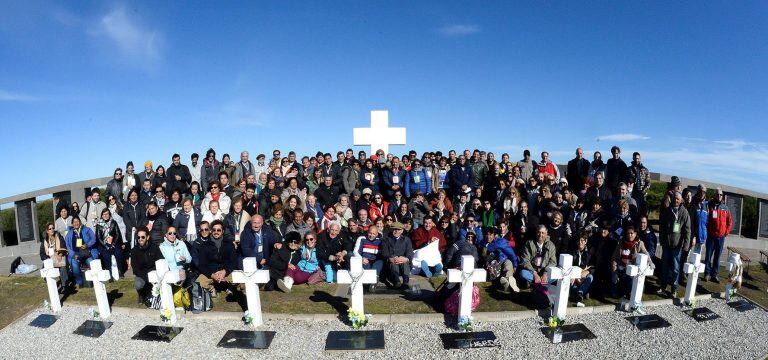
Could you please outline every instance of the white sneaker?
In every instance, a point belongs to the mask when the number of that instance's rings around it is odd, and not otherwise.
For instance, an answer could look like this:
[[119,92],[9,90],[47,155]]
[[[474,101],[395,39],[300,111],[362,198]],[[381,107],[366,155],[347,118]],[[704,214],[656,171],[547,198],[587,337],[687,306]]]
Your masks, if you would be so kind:
[[585,307],[585,304],[581,302],[577,302],[576,305],[576,307]]
[[507,278],[505,277],[501,277],[499,280],[501,286],[504,291],[508,290],[509,286],[509,283]]
[[290,292],[294,281],[291,277],[287,276],[282,279],[278,279],[277,282],[278,288],[284,292]]
[[516,293],[520,292],[520,290],[516,282],[516,280],[514,277],[510,277],[509,280],[509,286],[511,287],[512,291]]

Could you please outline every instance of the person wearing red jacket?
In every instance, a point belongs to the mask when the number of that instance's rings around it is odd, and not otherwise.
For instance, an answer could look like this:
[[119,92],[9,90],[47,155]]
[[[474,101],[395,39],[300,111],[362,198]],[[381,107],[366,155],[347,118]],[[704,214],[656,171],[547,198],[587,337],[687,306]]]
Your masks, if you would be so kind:
[[[412,236],[413,245],[413,249],[417,250],[422,248],[430,243],[434,241],[438,241],[438,247],[441,254],[444,254],[446,246],[446,240],[442,233],[436,228],[434,221],[431,217],[425,217],[423,225],[415,230]],[[428,278],[440,274],[443,268],[442,264],[438,264],[430,268],[425,260],[421,264],[422,273]]]
[[706,256],[705,257],[705,282],[710,280],[719,283],[718,272],[719,264],[726,236],[730,233],[733,227],[732,215],[725,202],[725,196],[721,188],[717,188],[712,200],[709,203],[709,208],[707,224]]

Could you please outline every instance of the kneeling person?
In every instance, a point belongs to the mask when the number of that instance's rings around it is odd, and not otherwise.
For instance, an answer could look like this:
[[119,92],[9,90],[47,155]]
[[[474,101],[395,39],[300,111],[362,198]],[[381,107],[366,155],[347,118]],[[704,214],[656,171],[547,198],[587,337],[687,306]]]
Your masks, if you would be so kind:
[[223,289],[230,291],[229,286],[231,283],[231,273],[235,267],[236,261],[235,249],[231,235],[225,235],[224,230],[224,223],[220,220],[215,220],[210,224],[212,234],[209,240],[200,244],[198,252],[198,269],[200,273],[197,279],[201,286],[210,292],[212,297],[217,297],[216,288]]

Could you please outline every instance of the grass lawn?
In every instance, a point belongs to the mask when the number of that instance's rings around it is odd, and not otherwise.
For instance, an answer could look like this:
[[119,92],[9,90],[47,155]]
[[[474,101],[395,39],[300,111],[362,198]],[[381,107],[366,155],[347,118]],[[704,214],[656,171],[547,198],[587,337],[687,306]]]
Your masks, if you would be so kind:
[[[291,293],[286,294],[279,291],[261,292],[263,311],[269,313],[310,313],[345,314],[347,307],[347,299],[335,296],[337,288],[336,284],[318,284],[313,286],[305,285],[296,285]],[[40,306],[47,297],[47,291],[43,280],[36,276],[0,277],[0,324],[1,329],[34,308]],[[477,311],[483,312],[500,311],[516,311],[534,309],[547,306],[544,304],[537,304],[530,291],[525,290],[517,294],[500,291],[489,283],[480,284],[481,301]],[[367,313],[376,314],[435,313],[435,307],[431,300],[408,300],[405,296],[389,295],[367,295],[365,299]],[[751,266],[740,293],[768,308],[768,266],[761,264]],[[132,279],[123,279],[106,285],[109,298],[112,305],[121,307],[138,308],[143,306],[137,304]],[[233,295],[220,294],[214,301],[214,311],[241,312],[245,306],[245,297],[236,291]],[[91,288],[80,290],[64,299],[64,306],[75,303],[95,306],[95,297]],[[699,281],[697,293],[703,294],[723,292],[725,285]],[[613,298],[593,297],[584,301],[587,306],[619,304],[620,299]],[[644,300],[661,299],[653,293],[658,287],[655,276],[647,279]],[[431,288],[421,290],[428,295],[445,280],[445,276],[431,279]],[[678,296],[682,296],[685,288],[683,283],[678,290]]]

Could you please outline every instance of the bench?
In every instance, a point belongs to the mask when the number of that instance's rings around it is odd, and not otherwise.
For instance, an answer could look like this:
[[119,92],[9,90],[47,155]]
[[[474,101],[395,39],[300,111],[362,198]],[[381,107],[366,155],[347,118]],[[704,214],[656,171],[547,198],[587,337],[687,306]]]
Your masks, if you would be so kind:
[[737,248],[729,246],[727,246],[728,254],[730,257],[730,253],[734,253],[739,254],[741,259],[746,265],[744,268],[744,275],[748,274],[748,270],[751,263],[751,258],[747,255],[742,251],[741,251]]
[[[761,262],[768,264],[768,252],[764,251],[765,250],[760,250]],[[763,261],[763,259],[764,258],[767,260]]]

